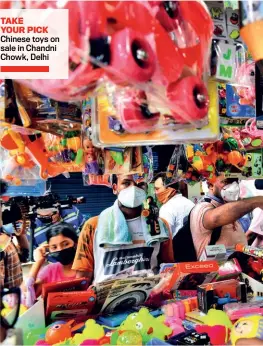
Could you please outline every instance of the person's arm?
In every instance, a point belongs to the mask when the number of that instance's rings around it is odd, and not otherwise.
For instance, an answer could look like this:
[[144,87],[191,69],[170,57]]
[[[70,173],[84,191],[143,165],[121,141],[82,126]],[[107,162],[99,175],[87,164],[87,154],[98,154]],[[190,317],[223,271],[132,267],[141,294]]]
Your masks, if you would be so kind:
[[257,196],[259,197],[254,197],[234,202],[227,203],[223,205],[216,208],[210,209],[206,211],[203,217],[203,225],[206,229],[211,230],[215,229],[215,228],[233,223],[246,214],[258,207],[263,209],[263,196]]
[[77,271],[76,277],[79,278],[84,277],[88,279],[91,283],[93,278],[94,272],[94,265],[93,244],[95,231],[97,222],[97,218],[92,218],[87,221],[84,225],[80,234],[76,253],[72,268],[72,269]]
[[172,233],[170,228],[169,225],[166,220],[162,219],[162,220],[167,228],[169,236],[169,239],[166,241],[161,243],[160,245],[160,249],[158,257],[158,262],[159,264],[164,263],[174,263],[174,254],[173,250]]

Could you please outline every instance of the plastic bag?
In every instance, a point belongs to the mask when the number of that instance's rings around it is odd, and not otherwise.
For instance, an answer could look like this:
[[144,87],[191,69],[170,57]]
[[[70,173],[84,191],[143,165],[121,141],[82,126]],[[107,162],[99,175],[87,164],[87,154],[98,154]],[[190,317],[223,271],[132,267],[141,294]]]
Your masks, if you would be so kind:
[[[157,122],[158,113],[167,114],[173,125],[179,124],[179,128],[187,124],[196,127],[200,122],[207,123],[208,101],[208,94],[206,86],[202,79],[208,69],[208,58],[213,28],[212,20],[203,1],[192,1],[169,2],[161,1],[119,1],[115,2],[99,1],[69,1],[62,4],[58,1],[22,1],[24,8],[67,8],[69,12],[69,67],[69,78],[65,80],[25,80],[21,82],[38,92],[59,101],[74,101],[84,99],[88,91],[94,92],[95,88],[100,85],[101,80],[106,80],[121,88],[117,96],[119,105],[128,111],[130,106],[134,117],[143,108],[145,113],[140,118],[150,116],[151,108],[156,108],[154,121],[148,121],[149,126],[134,126],[132,119],[128,119],[124,125],[128,131],[136,132],[146,132],[161,125]],[[131,87],[123,89],[127,84]]]
[[0,133],[0,148],[3,153],[3,163],[2,167],[3,173],[3,178],[12,181],[18,179],[17,184],[19,184],[19,179],[32,179],[40,178],[44,180],[67,172],[78,172],[82,171],[83,165],[83,152],[81,144],[80,132],[76,132],[72,131],[67,133],[65,137],[60,137],[50,134],[38,132],[37,134],[32,134],[28,135],[23,133],[23,128],[15,128],[22,131],[16,131],[10,126],[3,129]]

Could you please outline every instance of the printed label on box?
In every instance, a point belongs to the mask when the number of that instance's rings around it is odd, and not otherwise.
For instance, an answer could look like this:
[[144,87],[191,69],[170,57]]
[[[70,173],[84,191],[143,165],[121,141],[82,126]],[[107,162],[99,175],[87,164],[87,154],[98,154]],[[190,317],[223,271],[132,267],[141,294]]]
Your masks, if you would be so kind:
[[69,49],[68,24],[68,9],[7,9],[1,9],[0,28],[0,78],[7,79],[68,79],[68,53]]

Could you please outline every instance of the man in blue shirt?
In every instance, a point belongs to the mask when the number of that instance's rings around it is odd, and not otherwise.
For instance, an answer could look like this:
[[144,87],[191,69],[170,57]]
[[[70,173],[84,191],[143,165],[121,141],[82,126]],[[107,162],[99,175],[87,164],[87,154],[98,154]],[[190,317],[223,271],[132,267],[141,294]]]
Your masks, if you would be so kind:
[[[49,228],[55,224],[62,222],[66,222],[72,225],[75,229],[78,235],[79,235],[81,228],[85,221],[85,218],[79,210],[74,205],[70,208],[64,209],[53,208],[37,209],[37,216],[35,220],[34,235],[34,248],[36,248],[42,244],[46,242],[46,233]],[[27,233],[28,238],[30,238],[30,232],[32,232],[32,227]]]

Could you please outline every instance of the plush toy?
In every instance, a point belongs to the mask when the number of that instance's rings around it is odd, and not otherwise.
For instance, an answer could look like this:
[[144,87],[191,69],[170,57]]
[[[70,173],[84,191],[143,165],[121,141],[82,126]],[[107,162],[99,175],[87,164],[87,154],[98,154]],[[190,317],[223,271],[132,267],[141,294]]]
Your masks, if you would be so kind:
[[232,324],[229,318],[226,313],[220,310],[212,309],[208,310],[208,314],[203,317],[202,320],[204,324],[202,325],[197,325],[195,330],[199,333],[207,333],[210,339],[212,345],[225,345],[228,343],[230,336],[230,332],[232,328]]
[[119,330],[124,331],[136,331],[140,333],[142,337],[143,344],[145,344],[153,338],[157,338],[161,340],[165,340],[169,336],[172,334],[172,329],[165,325],[165,317],[166,316],[162,315],[156,318],[152,316],[146,308],[141,308],[138,313],[134,313],[130,314],[124,322],[120,325]]
[[[231,334],[231,342],[233,346],[235,346],[238,340],[241,339],[248,339],[253,338],[261,340],[263,340],[263,316],[261,315],[248,315],[250,316],[243,317],[238,320],[234,325]],[[246,343],[251,345],[254,343]]]

